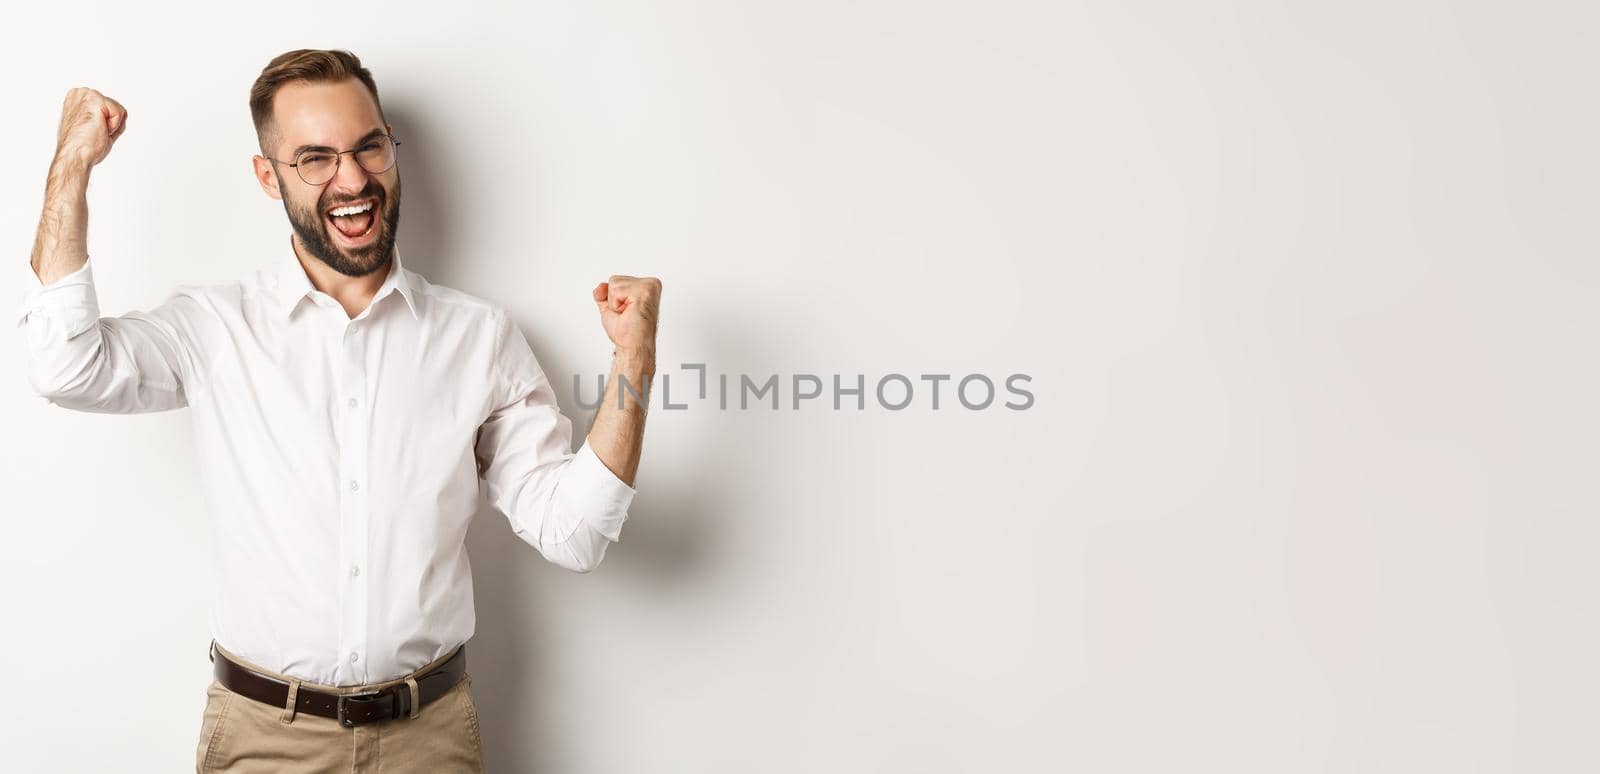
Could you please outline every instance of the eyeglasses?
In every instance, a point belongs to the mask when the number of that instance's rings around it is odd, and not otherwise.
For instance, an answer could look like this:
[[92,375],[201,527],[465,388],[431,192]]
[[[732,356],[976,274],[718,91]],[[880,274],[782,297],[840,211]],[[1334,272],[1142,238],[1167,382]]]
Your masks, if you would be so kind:
[[335,177],[344,154],[352,154],[358,165],[369,174],[381,174],[392,168],[397,160],[397,148],[401,143],[391,135],[385,134],[371,138],[358,148],[335,153],[323,150],[306,150],[296,155],[293,164],[266,156],[268,160],[295,168],[301,179],[309,185],[316,186],[326,183]]

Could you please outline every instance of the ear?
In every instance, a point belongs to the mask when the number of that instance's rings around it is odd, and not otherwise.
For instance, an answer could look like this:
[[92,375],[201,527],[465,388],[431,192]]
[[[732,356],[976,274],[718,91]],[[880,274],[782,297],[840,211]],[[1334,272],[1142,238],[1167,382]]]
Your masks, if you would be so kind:
[[258,154],[252,157],[253,171],[258,183],[262,189],[270,198],[281,200],[282,196],[278,186],[277,173],[272,161]]

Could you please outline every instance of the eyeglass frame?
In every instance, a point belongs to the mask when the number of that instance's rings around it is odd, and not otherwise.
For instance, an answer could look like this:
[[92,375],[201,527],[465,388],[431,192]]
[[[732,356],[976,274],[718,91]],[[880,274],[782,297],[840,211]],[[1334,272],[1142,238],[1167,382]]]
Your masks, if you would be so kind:
[[[262,154],[262,157],[275,163],[295,168],[297,176],[306,184],[312,186],[325,185],[337,176],[344,154],[352,154],[353,159],[355,153],[359,152],[362,148],[356,148],[343,151],[333,152],[322,150],[305,150],[295,156],[296,162],[287,162]],[[302,162],[298,160],[310,153],[315,153],[333,156],[335,160],[333,174],[326,180],[321,183],[312,183],[306,180],[298,168]],[[392,163],[383,170],[376,172],[367,169],[356,160],[358,167],[368,174],[375,175],[383,174],[394,168],[398,163],[398,148],[402,143],[389,132],[385,132],[381,135],[373,135],[370,139],[375,139],[379,136],[387,137],[393,146],[394,157]]]

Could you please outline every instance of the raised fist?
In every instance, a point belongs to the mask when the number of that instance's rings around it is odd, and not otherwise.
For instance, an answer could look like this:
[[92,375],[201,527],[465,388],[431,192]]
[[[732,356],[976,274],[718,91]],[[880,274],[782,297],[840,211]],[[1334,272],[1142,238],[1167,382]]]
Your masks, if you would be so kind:
[[97,165],[107,156],[113,144],[126,127],[127,111],[121,104],[93,89],[78,86],[70,90],[64,99],[56,155],[57,159],[81,162],[87,167]]
[[592,297],[600,313],[602,324],[608,336],[617,348],[654,350],[661,283],[656,277],[637,277],[625,275],[613,275],[593,289]]

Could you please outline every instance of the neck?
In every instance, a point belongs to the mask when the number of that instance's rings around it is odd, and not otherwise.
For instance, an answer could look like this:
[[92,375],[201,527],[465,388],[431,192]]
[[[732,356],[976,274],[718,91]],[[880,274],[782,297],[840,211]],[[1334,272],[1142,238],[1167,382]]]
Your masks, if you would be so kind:
[[366,275],[354,277],[338,272],[319,259],[309,256],[296,235],[291,234],[292,246],[299,261],[313,287],[338,301],[352,318],[369,306],[374,296],[393,269],[393,260],[387,261],[385,266]]

